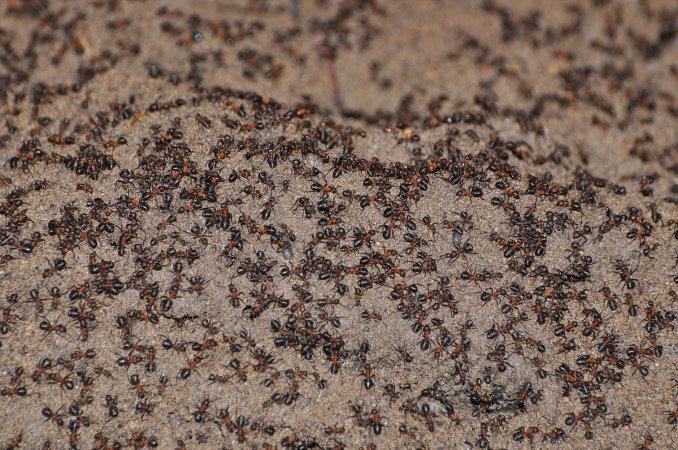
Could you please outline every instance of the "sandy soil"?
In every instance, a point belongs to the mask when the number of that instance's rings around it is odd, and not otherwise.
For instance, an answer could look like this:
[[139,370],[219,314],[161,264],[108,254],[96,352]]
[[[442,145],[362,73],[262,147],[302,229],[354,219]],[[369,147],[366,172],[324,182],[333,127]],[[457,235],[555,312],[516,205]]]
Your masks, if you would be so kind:
[[7,0],[0,11],[0,448],[578,448],[677,448],[678,342],[675,329],[678,282],[678,8],[672,1],[553,1],[201,0],[192,2]]

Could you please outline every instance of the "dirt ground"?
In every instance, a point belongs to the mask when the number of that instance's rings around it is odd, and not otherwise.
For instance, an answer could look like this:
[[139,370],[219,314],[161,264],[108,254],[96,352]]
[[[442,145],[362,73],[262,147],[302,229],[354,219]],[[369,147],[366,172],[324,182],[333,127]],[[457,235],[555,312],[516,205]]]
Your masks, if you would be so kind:
[[0,9],[0,448],[55,449],[370,448],[678,448],[678,336],[675,331],[678,279],[678,7],[673,1],[214,0],[168,1],[5,0]]

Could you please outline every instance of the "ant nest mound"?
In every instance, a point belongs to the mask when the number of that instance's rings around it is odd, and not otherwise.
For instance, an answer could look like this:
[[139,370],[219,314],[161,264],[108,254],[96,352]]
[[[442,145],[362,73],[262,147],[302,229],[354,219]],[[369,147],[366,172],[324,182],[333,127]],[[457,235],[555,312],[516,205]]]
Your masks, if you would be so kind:
[[[676,313],[678,282],[678,214],[676,147],[667,128],[678,108],[667,87],[676,84],[676,10],[642,8],[635,23],[632,9],[599,1],[540,13],[486,2],[481,8],[417,5],[414,14],[431,24],[430,39],[447,34],[436,14],[461,15],[449,47],[431,46],[425,68],[416,51],[396,52],[404,40],[393,32],[399,19],[409,22],[400,2],[344,1],[315,11],[310,1],[240,1],[231,16],[206,2],[173,10],[154,1],[134,3],[10,1],[3,8],[0,97],[4,126],[0,140],[0,398],[3,448],[395,448],[567,446],[670,448],[678,416]],[[576,58],[581,33],[607,17],[608,28],[579,51],[596,62],[586,65]],[[473,76],[441,81],[445,67],[467,67]],[[366,84],[352,93],[347,88],[351,72]],[[521,50],[546,65],[521,64]],[[488,25],[487,43],[475,34],[480,23]],[[646,37],[633,30],[641,23],[657,33]],[[372,62],[361,73],[360,57]],[[403,97],[392,105],[394,90]]]

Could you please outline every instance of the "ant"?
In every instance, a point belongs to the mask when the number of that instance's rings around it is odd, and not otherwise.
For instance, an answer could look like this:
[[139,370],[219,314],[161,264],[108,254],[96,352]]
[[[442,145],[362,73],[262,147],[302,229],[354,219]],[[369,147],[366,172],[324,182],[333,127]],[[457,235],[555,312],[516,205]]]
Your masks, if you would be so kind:
[[620,277],[620,282],[626,289],[631,290],[635,289],[636,285],[638,281],[636,278],[633,278],[633,274],[637,271],[629,268],[627,264],[620,260],[616,260],[614,264],[615,271]]
[[180,370],[180,378],[186,380],[190,377],[192,373],[196,371],[196,370],[201,364],[205,358],[203,357],[197,356],[188,361],[188,366]]

